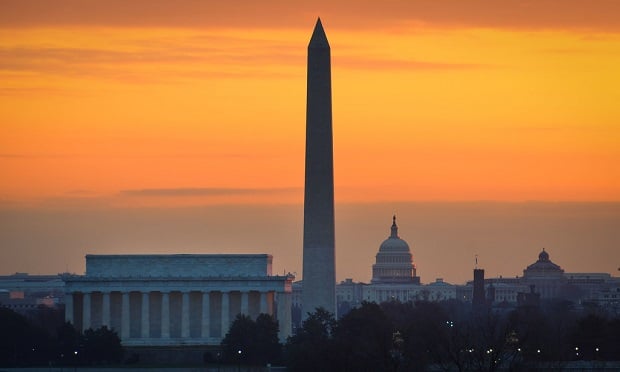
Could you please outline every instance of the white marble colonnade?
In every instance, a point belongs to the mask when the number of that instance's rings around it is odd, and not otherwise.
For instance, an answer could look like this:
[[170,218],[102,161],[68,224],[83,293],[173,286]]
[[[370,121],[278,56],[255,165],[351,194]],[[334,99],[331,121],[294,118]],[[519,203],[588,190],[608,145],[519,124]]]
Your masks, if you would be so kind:
[[290,301],[294,276],[290,274],[280,276],[271,274],[272,256],[265,254],[211,254],[86,255],[86,271],[84,275],[63,274],[66,294],[66,320],[71,322],[80,330],[95,329],[105,325],[116,330],[124,345],[151,346],[219,344],[237,314],[243,314],[255,317],[262,313],[274,315],[280,326],[279,336],[283,341],[291,334]]
[[[116,291],[104,292],[100,291],[67,293],[65,297],[65,320],[77,325],[82,331],[103,326],[115,329],[123,341],[132,340],[139,344],[141,339],[146,345],[160,340],[163,345],[167,339],[176,338],[218,342],[225,336],[232,321],[238,313],[255,317],[260,313],[274,315],[274,299],[275,291],[259,291],[255,290],[243,291],[161,291],[153,290],[148,292],[132,291]],[[173,295],[180,298],[180,310],[170,302]],[[278,305],[278,312],[285,314],[290,311]],[[120,296],[120,304],[115,305],[111,298]],[[170,330],[174,325],[178,332],[174,336]],[[138,302],[131,301],[131,296],[137,296]],[[290,296],[290,293],[281,293],[280,297]],[[194,302],[190,302],[190,295],[194,296]],[[94,297],[100,298],[95,304]],[[136,304],[138,309],[132,309]]]

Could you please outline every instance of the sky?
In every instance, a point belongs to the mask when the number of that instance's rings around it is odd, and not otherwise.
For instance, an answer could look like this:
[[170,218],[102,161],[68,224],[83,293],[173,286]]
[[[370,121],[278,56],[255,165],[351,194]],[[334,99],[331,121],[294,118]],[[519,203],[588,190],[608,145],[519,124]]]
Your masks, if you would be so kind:
[[301,259],[306,77],[306,48],[316,19],[320,15],[332,49],[332,72],[338,279],[368,280],[378,245],[388,236],[392,215],[397,214],[402,237],[409,242],[423,283],[441,277],[454,283],[469,280],[475,254],[491,275],[519,275],[545,246],[554,261],[568,271],[616,272],[620,264],[620,99],[620,3],[613,0],[505,0],[311,1],[180,1],[0,0],[0,275],[21,271],[34,273],[83,272],[86,253],[273,253],[275,270],[296,272],[301,279]]

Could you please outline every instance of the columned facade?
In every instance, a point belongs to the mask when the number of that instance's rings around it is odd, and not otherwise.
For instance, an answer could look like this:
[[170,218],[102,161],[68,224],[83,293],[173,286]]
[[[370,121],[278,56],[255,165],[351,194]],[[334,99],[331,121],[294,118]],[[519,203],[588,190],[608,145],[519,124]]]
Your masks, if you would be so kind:
[[[255,318],[260,313],[273,314],[276,305],[281,338],[285,339],[291,334],[290,301],[293,276],[272,276],[270,270],[271,255],[196,255],[94,256],[88,255],[87,260],[87,272],[84,276],[68,275],[63,278],[66,283],[66,302],[65,319],[71,322],[79,329],[84,330],[105,325],[116,330],[124,345],[184,345],[219,344],[228,331],[230,324],[239,313]],[[144,260],[168,260],[163,274],[177,266],[184,266],[185,272],[174,271],[174,275],[147,276],[140,273]],[[185,266],[207,266],[214,261],[221,261],[223,265],[217,271],[211,266],[203,276]],[[128,276],[113,276],[119,265],[124,265],[131,269]],[[264,263],[264,272],[251,272],[249,267],[258,260]],[[115,269],[99,271],[104,268],[100,261],[108,261]],[[222,276],[234,269],[238,270],[239,275]]]
[[110,319],[110,293],[108,292],[103,292],[102,295],[102,326],[107,326],[105,327],[111,328]]

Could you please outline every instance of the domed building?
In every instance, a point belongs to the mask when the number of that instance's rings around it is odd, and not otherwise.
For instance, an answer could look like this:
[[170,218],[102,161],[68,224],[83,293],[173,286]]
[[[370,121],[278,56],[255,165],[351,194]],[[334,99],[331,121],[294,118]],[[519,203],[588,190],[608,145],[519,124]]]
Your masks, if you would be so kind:
[[405,240],[401,239],[398,235],[398,227],[396,223],[396,216],[393,216],[393,222],[391,228],[391,235],[384,241],[383,241],[376,256],[376,262],[372,267],[372,278],[371,283],[376,284],[395,284],[397,283],[420,284],[420,278],[416,276],[416,267],[412,259],[412,255],[409,246]]
[[550,260],[548,252],[543,248],[538,257],[538,260],[534,263],[528,266],[524,271],[524,278],[529,279],[541,278],[548,279],[561,279],[563,276],[564,270],[558,265],[554,263]]
[[542,299],[547,299],[556,298],[560,296],[562,292],[562,288],[566,283],[564,275],[564,270],[558,265],[552,262],[548,253],[544,249],[539,253],[537,261],[527,267],[523,272],[523,282],[528,285],[534,285],[537,293],[540,293]]

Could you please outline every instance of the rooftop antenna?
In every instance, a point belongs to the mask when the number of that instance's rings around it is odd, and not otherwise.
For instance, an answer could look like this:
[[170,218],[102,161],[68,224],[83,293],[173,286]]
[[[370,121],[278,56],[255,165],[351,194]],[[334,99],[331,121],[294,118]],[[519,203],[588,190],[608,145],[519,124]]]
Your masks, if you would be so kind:
[[479,268],[478,267],[478,256],[479,255],[475,254],[475,269]]

